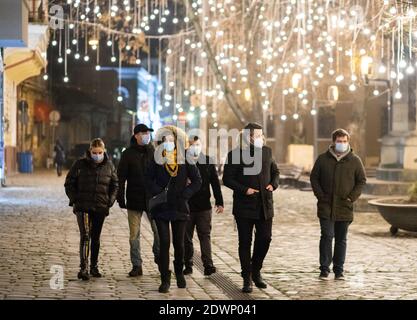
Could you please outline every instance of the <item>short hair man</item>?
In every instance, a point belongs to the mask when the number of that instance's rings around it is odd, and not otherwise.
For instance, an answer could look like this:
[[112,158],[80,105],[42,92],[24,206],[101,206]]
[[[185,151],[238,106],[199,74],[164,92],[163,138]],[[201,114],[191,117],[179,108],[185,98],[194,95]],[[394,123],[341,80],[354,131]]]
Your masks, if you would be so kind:
[[[365,169],[359,156],[354,153],[350,145],[350,135],[345,129],[337,129],[332,134],[332,142],[327,151],[320,155],[317,159],[311,173],[310,179],[314,194],[318,200],[317,205],[317,214],[320,220],[321,234],[319,249],[320,253],[320,279],[327,280],[330,272],[330,265],[333,261],[333,270],[336,280],[344,280],[343,270],[346,254],[347,238],[348,228],[353,220],[353,204],[360,197],[363,187],[366,183]],[[335,238],[334,254],[332,249],[333,238]]]

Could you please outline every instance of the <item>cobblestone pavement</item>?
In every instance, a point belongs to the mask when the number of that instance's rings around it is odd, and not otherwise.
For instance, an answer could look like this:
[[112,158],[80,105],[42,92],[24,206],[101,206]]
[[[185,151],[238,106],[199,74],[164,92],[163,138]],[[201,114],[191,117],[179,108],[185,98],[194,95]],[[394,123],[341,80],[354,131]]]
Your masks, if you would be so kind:
[[[223,187],[226,209],[223,215],[213,214],[213,241],[214,261],[220,273],[236,284],[235,293],[222,291],[222,283],[205,276],[196,267],[192,276],[187,276],[187,289],[177,289],[174,277],[170,294],[158,294],[159,274],[152,258],[151,246],[152,238],[148,222],[142,224],[142,243],[144,263],[144,276],[134,279],[127,277],[130,267],[127,217],[125,212],[115,206],[104,223],[99,265],[105,277],[87,282],[78,281],[77,277],[79,258],[78,254],[79,236],[75,218],[68,204],[63,187],[64,177],[57,178],[53,172],[46,171],[30,175],[18,175],[8,179],[8,187],[0,189],[0,299],[228,299],[238,298],[241,282],[237,249],[237,233],[231,213],[231,191]],[[396,238],[389,234],[389,226],[377,213],[357,213],[350,229],[346,266],[346,281],[318,281],[318,253],[319,227],[315,211],[315,200],[311,192],[304,192],[292,189],[281,189],[275,193],[276,216],[274,220],[272,245],[264,265],[264,277],[269,286],[264,290],[255,288],[250,297],[256,299],[417,299],[417,266],[415,257],[417,250],[417,235],[400,231]],[[63,289],[51,289],[50,281],[54,274],[53,266],[62,266],[64,273]]]

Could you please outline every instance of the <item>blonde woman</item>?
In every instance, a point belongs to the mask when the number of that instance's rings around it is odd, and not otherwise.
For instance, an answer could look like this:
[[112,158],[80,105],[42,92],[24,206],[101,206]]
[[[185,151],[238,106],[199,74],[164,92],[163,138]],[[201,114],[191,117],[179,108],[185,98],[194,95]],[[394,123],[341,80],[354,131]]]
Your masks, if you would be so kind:
[[184,261],[184,240],[187,220],[189,219],[190,212],[188,201],[200,188],[202,181],[198,169],[195,164],[190,164],[185,161],[185,150],[188,146],[188,140],[184,131],[174,126],[166,126],[157,131],[156,139],[158,146],[155,153],[160,152],[162,157],[159,162],[157,155],[152,160],[145,176],[146,181],[151,197],[158,196],[167,190],[166,196],[166,201],[155,207],[150,209],[151,214],[156,223],[160,241],[160,252],[159,269],[161,276],[161,284],[159,288],[159,292],[165,293],[169,291],[171,278],[171,272],[169,266],[170,228],[172,229],[172,236],[174,248],[174,267],[178,288],[186,288],[186,281],[183,273]]
[[[109,209],[114,204],[118,189],[118,180],[115,168],[107,155],[104,142],[99,138],[95,138],[90,144],[90,148],[86,153],[85,157],[75,161],[67,175],[65,183],[65,191],[70,201],[69,205],[73,207],[73,211],[76,215],[80,233],[80,270],[78,274],[78,278],[84,280],[89,280],[90,276],[97,277],[102,276],[98,269],[98,259],[100,244],[100,236],[105,217],[109,215]],[[90,274],[88,271],[88,261],[90,248],[91,246],[91,257]]]

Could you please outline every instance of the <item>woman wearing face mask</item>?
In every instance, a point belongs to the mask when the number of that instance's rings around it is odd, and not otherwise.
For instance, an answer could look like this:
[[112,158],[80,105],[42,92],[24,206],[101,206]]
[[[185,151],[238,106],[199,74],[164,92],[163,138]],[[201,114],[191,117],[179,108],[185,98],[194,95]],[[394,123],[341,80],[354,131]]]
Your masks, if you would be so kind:
[[162,193],[167,187],[167,202],[159,205],[151,210],[152,218],[156,221],[160,242],[160,248],[159,269],[161,276],[161,284],[158,291],[164,293],[168,292],[170,287],[171,273],[169,268],[170,229],[171,227],[174,250],[174,267],[178,288],[186,288],[186,283],[183,272],[184,260],[184,240],[186,227],[186,223],[189,218],[190,209],[189,211],[188,201],[200,188],[202,181],[197,167],[193,164],[185,162],[185,150],[188,146],[187,136],[183,130],[173,126],[166,126],[157,131],[156,138],[158,144],[154,158],[145,175],[146,183],[152,197]]
[[[89,280],[90,275],[94,277],[100,277],[102,276],[98,269],[98,259],[100,244],[100,236],[105,217],[109,215],[109,209],[115,201],[118,189],[118,180],[114,166],[106,154],[104,142],[100,138],[96,138],[90,144],[90,148],[86,153],[85,157],[75,161],[67,175],[65,183],[65,190],[70,202],[69,205],[73,207],[73,211],[76,215],[80,233],[80,270],[78,274],[78,278],[84,280]],[[91,257],[90,274],[88,271],[90,245],[91,247]]]

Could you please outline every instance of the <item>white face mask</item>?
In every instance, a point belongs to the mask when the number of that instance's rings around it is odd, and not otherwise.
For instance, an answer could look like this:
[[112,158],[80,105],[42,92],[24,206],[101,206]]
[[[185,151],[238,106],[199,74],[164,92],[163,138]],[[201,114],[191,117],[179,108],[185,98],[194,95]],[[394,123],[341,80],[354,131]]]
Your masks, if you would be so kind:
[[100,154],[91,154],[91,158],[97,163],[102,162],[104,159],[104,153]]
[[263,146],[263,138],[255,138],[253,144],[254,146],[258,148],[262,148]]
[[338,153],[343,153],[347,151],[349,147],[349,143],[335,143],[335,151],[340,152]]
[[151,138],[149,134],[145,135],[144,135],[140,138],[142,139],[142,143],[145,145],[149,144],[150,140],[150,138]]
[[200,154],[202,150],[202,147],[198,145],[191,145],[189,149],[190,152],[193,157],[198,157]]
[[168,142],[164,142],[163,145],[164,149],[168,152],[172,152],[175,148],[175,143],[171,141],[166,141]]

